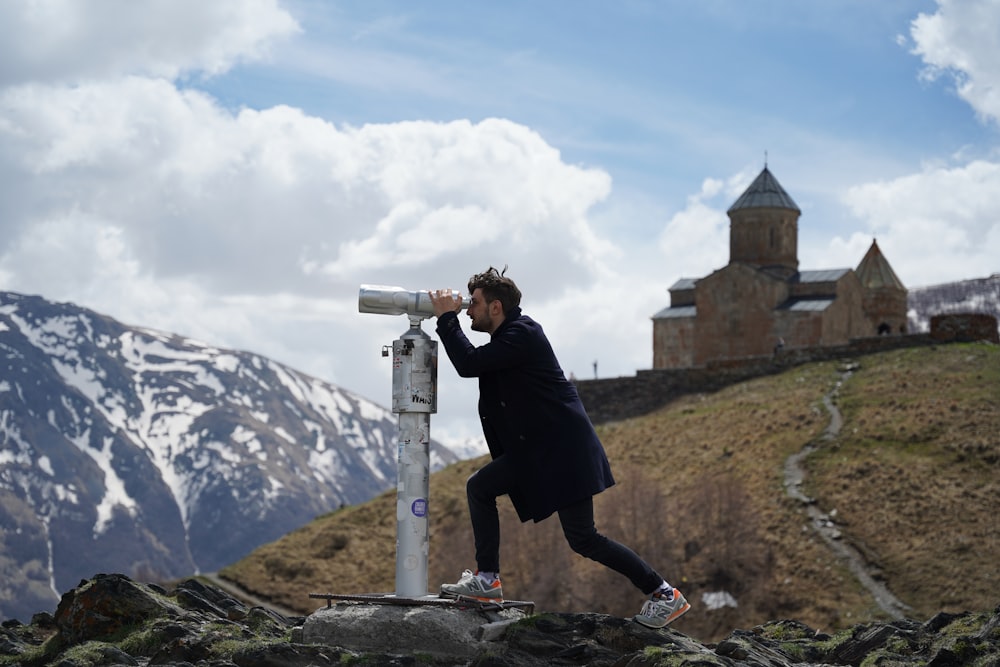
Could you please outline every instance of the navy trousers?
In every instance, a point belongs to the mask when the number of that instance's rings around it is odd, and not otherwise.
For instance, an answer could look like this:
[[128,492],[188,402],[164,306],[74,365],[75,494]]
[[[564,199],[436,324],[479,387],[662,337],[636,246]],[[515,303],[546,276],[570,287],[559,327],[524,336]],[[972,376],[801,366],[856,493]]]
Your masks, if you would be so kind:
[[[594,523],[593,498],[589,497],[557,511],[564,534],[570,546],[576,553],[600,563],[625,576],[644,594],[651,594],[665,580],[631,549],[599,533]],[[504,455],[493,460],[471,476],[467,482],[467,495],[474,536],[478,571],[499,572],[500,528],[496,499],[514,488],[517,477],[514,467]]]

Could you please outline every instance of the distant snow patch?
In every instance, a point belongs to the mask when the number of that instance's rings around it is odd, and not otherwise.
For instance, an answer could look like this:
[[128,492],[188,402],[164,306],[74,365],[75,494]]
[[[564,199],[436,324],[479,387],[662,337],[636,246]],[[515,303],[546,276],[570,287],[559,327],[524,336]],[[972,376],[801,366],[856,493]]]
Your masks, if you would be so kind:
[[121,507],[134,516],[137,509],[137,503],[126,491],[124,482],[119,476],[113,465],[113,455],[111,450],[114,440],[109,437],[104,437],[100,451],[87,445],[89,431],[81,437],[72,439],[79,449],[92,457],[104,474],[104,485],[105,493],[97,508],[97,519],[93,528],[95,537],[104,533],[110,524],[115,507]]
[[220,370],[227,373],[232,373],[236,371],[239,366],[239,360],[236,356],[229,354],[220,354],[215,358],[214,363],[215,367]]
[[39,468],[49,476],[54,476],[54,472],[49,457],[41,454],[37,460],[37,464]]
[[714,610],[730,607],[737,608],[738,604],[735,598],[728,592],[722,590],[717,592],[706,592],[702,593],[702,602],[707,609]]
[[296,439],[292,436],[282,427],[279,426],[274,428],[273,432],[291,444],[296,444]]

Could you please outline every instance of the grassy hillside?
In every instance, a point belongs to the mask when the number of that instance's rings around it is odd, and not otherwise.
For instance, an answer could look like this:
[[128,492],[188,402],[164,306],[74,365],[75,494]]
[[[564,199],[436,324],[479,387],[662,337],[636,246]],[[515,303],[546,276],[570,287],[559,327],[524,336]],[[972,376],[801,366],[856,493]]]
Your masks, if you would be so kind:
[[[801,503],[785,494],[784,461],[810,442],[820,446],[805,462],[809,472],[802,490],[835,518],[845,537],[865,554],[893,593],[912,608],[912,618],[928,618],[939,611],[993,608],[1000,598],[1000,348],[983,344],[957,344],[889,352],[856,358],[859,368],[846,377],[841,362],[817,363],[736,385],[716,393],[684,397],[649,415],[598,427],[619,483],[595,500],[598,528],[635,549],[687,595],[695,609],[675,624],[678,630],[706,641],[773,619],[794,618],[828,631],[885,616],[865,589],[813,531]],[[322,604],[308,593],[391,593],[395,585],[395,491],[367,503],[325,515],[224,570],[222,575],[279,604],[307,614]],[[504,589],[508,597],[534,600],[539,611],[593,611],[629,616],[639,610],[643,597],[622,577],[571,553],[554,518],[539,524],[519,524],[506,500],[501,498]],[[430,588],[457,578],[463,568],[475,568],[463,482],[484,460],[462,462],[431,476]],[[831,419],[821,400],[833,390],[845,423],[832,441],[821,437]],[[730,593],[739,605],[710,609],[705,593]]]

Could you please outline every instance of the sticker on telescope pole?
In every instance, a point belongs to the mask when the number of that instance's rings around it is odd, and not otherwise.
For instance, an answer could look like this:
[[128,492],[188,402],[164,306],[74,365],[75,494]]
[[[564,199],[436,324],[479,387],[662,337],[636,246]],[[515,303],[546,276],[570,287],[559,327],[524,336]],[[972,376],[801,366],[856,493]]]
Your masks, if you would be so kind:
[[411,506],[411,510],[414,516],[421,517],[425,517],[427,513],[427,500],[420,498],[414,500]]

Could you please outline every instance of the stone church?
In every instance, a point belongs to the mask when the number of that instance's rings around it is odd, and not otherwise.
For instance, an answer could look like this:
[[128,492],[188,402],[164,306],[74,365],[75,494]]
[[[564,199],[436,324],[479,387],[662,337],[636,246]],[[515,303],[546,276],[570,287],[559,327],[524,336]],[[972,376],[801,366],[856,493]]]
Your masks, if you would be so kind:
[[784,349],[843,345],[856,338],[905,333],[907,320],[907,291],[874,241],[856,269],[799,270],[797,252],[799,208],[766,167],[727,211],[730,222],[730,257],[728,265],[702,278],[681,278],[670,289],[670,306],[653,315],[653,369],[689,368],[732,359],[778,354]]

